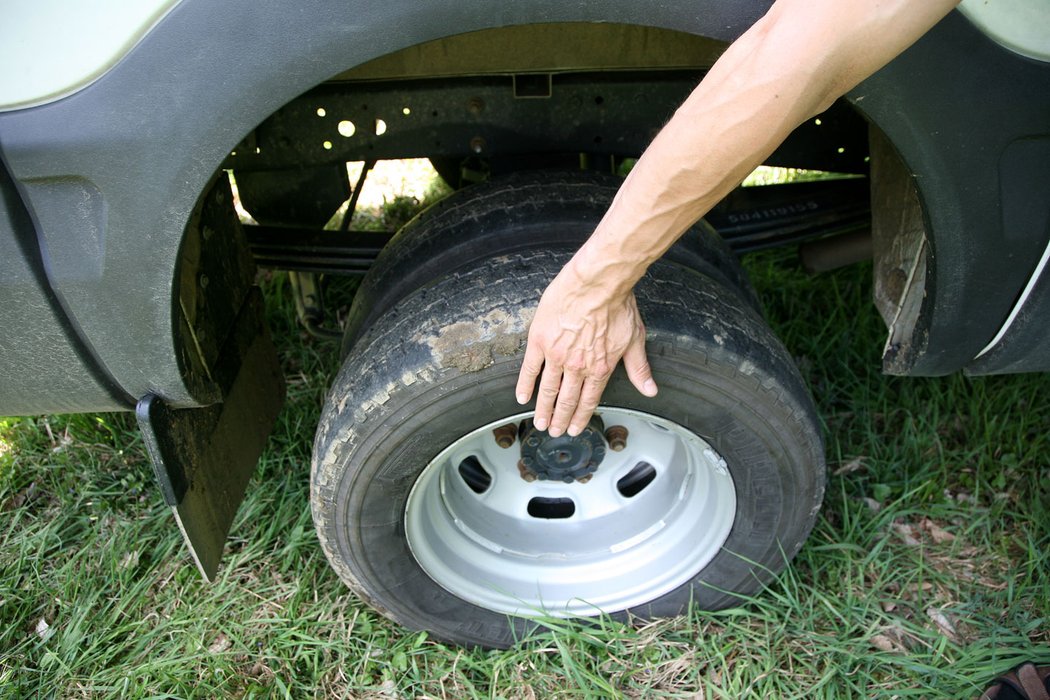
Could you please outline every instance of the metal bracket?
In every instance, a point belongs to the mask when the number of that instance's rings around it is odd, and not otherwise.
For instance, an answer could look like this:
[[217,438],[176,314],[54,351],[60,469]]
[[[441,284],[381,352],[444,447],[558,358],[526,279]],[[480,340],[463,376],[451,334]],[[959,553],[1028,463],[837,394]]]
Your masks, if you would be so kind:
[[206,581],[214,580],[232,521],[284,400],[285,386],[277,355],[265,322],[262,296],[258,288],[252,288],[240,310],[230,334],[224,343],[212,375],[223,391],[221,403],[201,408],[175,409],[167,405],[161,397],[151,394],[142,397],[137,406],[138,422],[166,503],[171,507],[195,562]]

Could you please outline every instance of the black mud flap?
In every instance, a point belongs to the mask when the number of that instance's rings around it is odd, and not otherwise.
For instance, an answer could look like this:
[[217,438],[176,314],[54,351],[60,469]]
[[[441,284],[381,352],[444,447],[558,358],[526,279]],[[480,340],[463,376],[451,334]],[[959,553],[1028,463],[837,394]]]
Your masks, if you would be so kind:
[[222,389],[222,402],[201,408],[172,409],[157,395],[146,395],[137,404],[138,422],[166,502],[171,507],[195,562],[206,581],[214,580],[229,530],[284,399],[285,387],[276,352],[265,321],[262,297],[258,288],[252,288],[241,308],[231,333],[225,341],[212,376]]

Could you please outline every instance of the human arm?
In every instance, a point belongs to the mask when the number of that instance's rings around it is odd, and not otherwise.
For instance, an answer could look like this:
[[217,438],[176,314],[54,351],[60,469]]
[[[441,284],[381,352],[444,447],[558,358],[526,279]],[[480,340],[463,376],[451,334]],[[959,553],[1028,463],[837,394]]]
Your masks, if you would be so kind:
[[640,158],[592,235],[546,289],[535,314],[516,391],[519,403],[529,402],[539,377],[534,423],[540,429],[549,429],[551,435],[578,434],[586,425],[615,366],[623,358],[629,379],[645,396],[657,393],[644,350],[645,330],[634,299],[632,288],[650,266],[694,223],[769,156],[795,127],[830,106],[832,102],[909,46],[957,4],[957,0],[777,0],[768,13],[729,47]]

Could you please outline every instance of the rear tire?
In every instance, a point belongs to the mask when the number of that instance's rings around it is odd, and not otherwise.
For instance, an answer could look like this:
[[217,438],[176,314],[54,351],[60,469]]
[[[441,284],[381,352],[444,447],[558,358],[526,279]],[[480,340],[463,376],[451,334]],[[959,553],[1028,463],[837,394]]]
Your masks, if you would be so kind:
[[[466,645],[508,647],[536,626],[534,600],[587,601],[596,596],[615,602],[602,610],[618,617],[676,615],[692,604],[710,610],[728,606],[755,592],[798,551],[812,526],[822,498],[824,479],[822,444],[812,403],[788,355],[753,308],[723,281],[674,264],[657,263],[636,288],[638,303],[647,324],[647,350],[660,393],[655,399],[639,395],[619,368],[606,390],[600,411],[614,417],[641,416],[679,432],[688,460],[657,456],[656,485],[663,478],[728,479],[734,504],[728,526],[712,501],[668,502],[668,523],[691,509],[700,511],[697,522],[680,521],[674,539],[661,538],[661,514],[633,511],[631,496],[611,496],[602,501],[635,530],[611,549],[593,520],[540,513],[534,523],[514,509],[513,534],[499,527],[477,528],[442,513],[464,508],[465,520],[499,519],[504,509],[485,509],[485,492],[468,491],[470,477],[457,469],[446,448],[481,438],[492,425],[521,416],[523,409],[512,397],[529,321],[543,289],[570,254],[534,249],[498,255],[411,292],[371,323],[348,356],[326,400],[314,450],[311,498],[315,523],[324,551],[342,580],[375,608],[410,629],[428,629],[435,637]],[[499,574],[489,560],[524,573],[508,585],[522,587],[507,592],[495,584],[470,585],[454,573],[465,568],[475,577]],[[565,484],[568,499],[586,504],[589,485],[623,481],[599,467],[592,482]],[[680,528],[725,530],[719,539],[697,555]],[[667,557],[648,565],[647,553],[662,547],[695,564],[695,569],[670,573]],[[484,465],[526,499],[530,486],[515,472],[494,464]],[[440,527],[452,523],[449,538],[426,538],[417,518],[432,518]],[[589,614],[598,610],[566,604],[543,610],[550,615]],[[608,573],[571,588],[588,564]],[[440,482],[467,498],[465,506],[452,504],[452,490],[440,490]],[[436,506],[420,509],[409,502],[428,496]],[[708,445],[715,457],[694,460]],[[443,556],[452,559],[451,574],[440,566]],[[727,475],[717,476],[721,459]]]

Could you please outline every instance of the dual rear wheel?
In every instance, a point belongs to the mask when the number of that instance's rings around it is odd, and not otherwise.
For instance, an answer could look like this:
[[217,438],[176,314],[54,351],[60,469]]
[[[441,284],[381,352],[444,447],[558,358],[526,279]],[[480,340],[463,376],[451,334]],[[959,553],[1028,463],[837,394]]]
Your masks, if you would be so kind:
[[705,226],[692,231],[640,281],[635,293],[647,327],[647,351],[660,392],[654,399],[639,395],[619,368],[608,385],[596,418],[580,438],[554,438],[531,427],[529,410],[514,401],[514,388],[532,313],[546,285],[601,218],[615,191],[617,181],[576,173],[516,176],[462,191],[417,218],[395,237],[362,285],[348,325],[345,360],[326,401],[314,448],[312,499],[315,523],[326,554],[342,580],[375,608],[409,628],[427,630],[442,639],[469,645],[505,647],[528,633],[544,616],[669,616],[695,605],[708,609],[724,608],[758,589],[800,549],[820,506],[824,480],[822,444],[812,403],[789,356],[759,315],[754,294],[726,246]]

